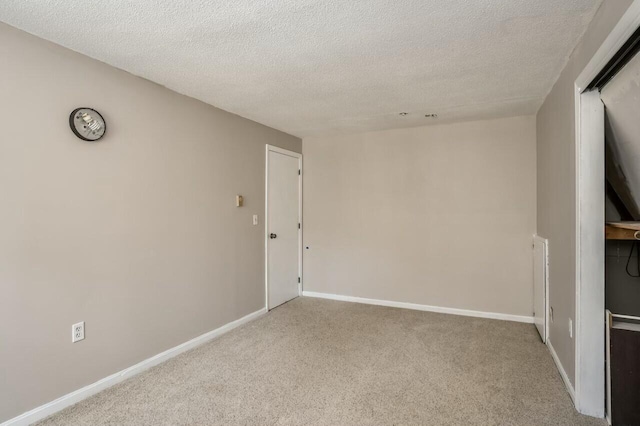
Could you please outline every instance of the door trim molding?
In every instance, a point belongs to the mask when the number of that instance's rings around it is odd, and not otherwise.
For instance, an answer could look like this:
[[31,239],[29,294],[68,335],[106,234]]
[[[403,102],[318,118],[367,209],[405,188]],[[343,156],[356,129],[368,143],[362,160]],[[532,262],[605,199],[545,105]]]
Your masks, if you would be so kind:
[[640,1],[634,1],[574,82],[575,124],[575,180],[576,184],[575,211],[575,234],[575,377],[574,384],[576,409],[581,413],[601,418],[605,417],[604,338],[605,309],[604,304],[604,228],[604,190],[600,179],[604,169],[604,128],[599,135],[601,124],[597,119],[594,123],[595,96],[585,90],[640,26]]
[[302,295],[303,281],[302,253],[303,219],[302,211],[303,193],[303,155],[299,153],[268,144],[266,144],[265,149],[265,202],[264,225],[264,239],[265,291],[265,309],[269,312],[269,282],[268,284],[269,276],[268,274],[269,270],[268,260],[269,235],[268,226],[269,220],[268,211],[269,167],[269,152],[274,152],[292,157],[298,159],[298,165],[300,172],[298,186],[299,184],[298,222],[301,224],[298,232],[298,274],[300,281],[298,284],[298,296]]
[[[544,332],[543,343],[547,344],[549,340],[549,291],[549,262],[548,243],[548,239],[542,237],[534,233],[533,239],[534,245],[534,258],[535,256],[535,244],[541,244],[543,249],[544,275],[544,311],[543,315],[544,327]],[[534,321],[536,316],[534,308]],[[537,284],[534,280],[534,285],[538,285]],[[534,306],[535,308],[535,300],[534,302]],[[535,258],[534,263],[535,265]]]

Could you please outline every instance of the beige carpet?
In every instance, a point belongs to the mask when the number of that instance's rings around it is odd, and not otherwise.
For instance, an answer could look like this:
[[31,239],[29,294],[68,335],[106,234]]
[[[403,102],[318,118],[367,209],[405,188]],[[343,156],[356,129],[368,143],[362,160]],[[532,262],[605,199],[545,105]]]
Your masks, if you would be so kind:
[[262,318],[152,369],[44,420],[43,425],[529,425],[604,425],[605,421],[577,415],[546,347],[541,343],[532,325],[305,298],[299,298],[274,310]]

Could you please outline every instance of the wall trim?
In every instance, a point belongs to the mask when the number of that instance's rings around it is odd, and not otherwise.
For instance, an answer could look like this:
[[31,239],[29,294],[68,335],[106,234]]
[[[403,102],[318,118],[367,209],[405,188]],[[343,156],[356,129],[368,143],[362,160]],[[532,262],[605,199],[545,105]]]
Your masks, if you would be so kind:
[[555,364],[567,390],[574,404],[575,404],[575,391],[573,386],[555,350],[552,345],[550,340],[548,340],[547,345]]
[[81,401],[99,392],[187,351],[212,340],[238,327],[256,319],[267,313],[265,307],[220,327],[174,347],[100,380],[63,396],[4,422],[0,426],[26,426],[49,416]]
[[533,316],[523,316],[499,313],[469,310],[454,308],[442,307],[410,303],[358,297],[315,292],[311,291],[303,291],[302,295],[306,297],[318,298],[358,303],[383,306],[407,309],[431,312],[450,314],[464,316],[484,318],[518,322],[534,324],[534,320]]

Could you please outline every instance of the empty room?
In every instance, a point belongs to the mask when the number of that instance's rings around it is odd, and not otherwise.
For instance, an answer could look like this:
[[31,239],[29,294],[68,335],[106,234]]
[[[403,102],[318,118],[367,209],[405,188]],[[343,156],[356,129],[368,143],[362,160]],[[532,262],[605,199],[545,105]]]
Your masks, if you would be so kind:
[[359,0],[119,1],[5,0],[0,3],[0,426],[56,425],[640,425],[640,126],[640,0]]

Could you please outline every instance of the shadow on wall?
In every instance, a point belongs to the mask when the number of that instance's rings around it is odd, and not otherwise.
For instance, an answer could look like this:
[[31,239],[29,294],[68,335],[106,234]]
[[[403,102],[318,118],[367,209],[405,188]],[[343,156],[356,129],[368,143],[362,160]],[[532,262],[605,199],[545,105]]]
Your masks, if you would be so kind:
[[[640,122],[637,118],[637,112],[640,108],[640,55],[636,55],[602,90],[601,97],[606,109],[606,200],[605,218],[607,222],[630,221],[640,221]],[[606,284],[606,307],[614,313],[627,315],[640,316],[640,241],[618,240],[607,240],[605,252]]]

